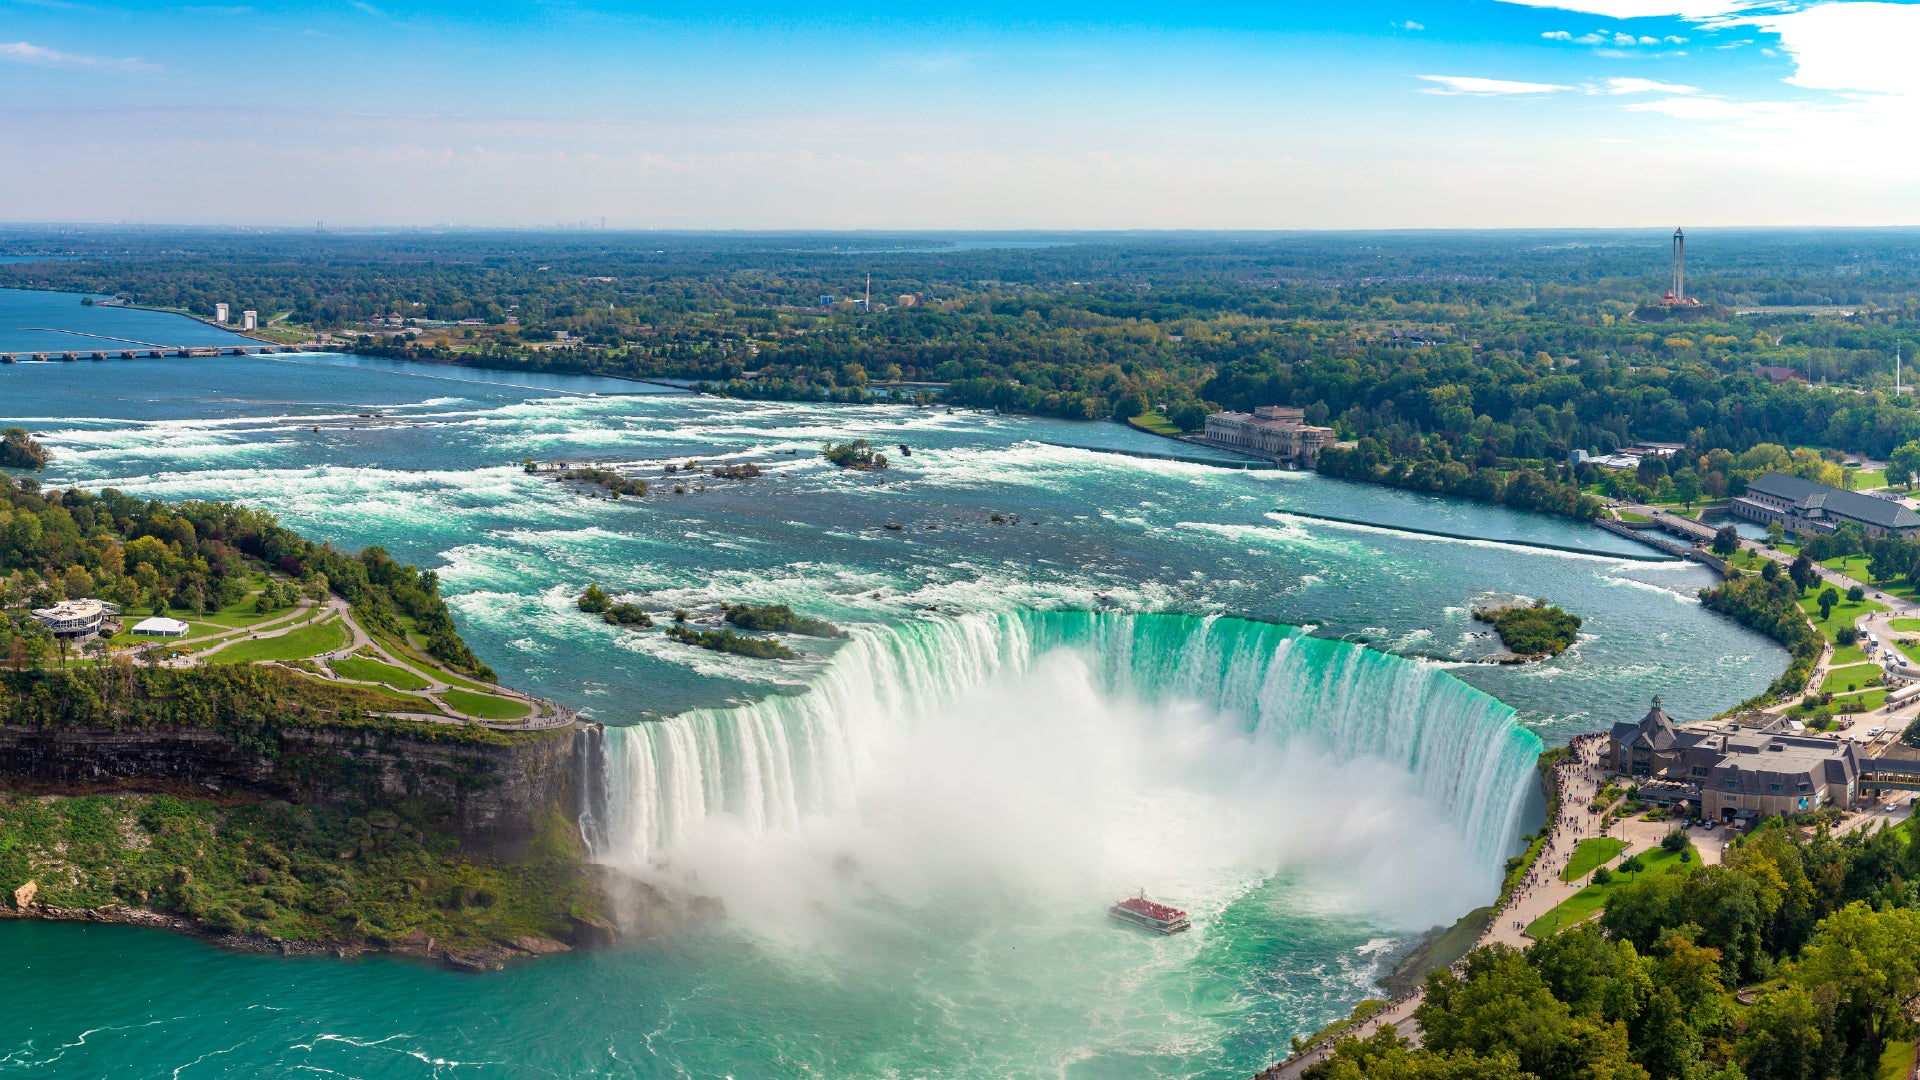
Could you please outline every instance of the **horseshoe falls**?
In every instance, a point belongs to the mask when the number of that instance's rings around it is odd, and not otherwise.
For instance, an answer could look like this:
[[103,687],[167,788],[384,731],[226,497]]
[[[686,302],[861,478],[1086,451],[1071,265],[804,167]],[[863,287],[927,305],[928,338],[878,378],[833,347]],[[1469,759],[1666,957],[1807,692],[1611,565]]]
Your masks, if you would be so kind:
[[[1475,868],[1493,873],[1514,847],[1542,743],[1515,722],[1513,710],[1436,668],[1270,623],[1179,615],[1024,611],[1005,615],[927,619],[863,630],[801,694],[773,696],[741,707],[697,710],[666,721],[610,730],[604,786],[609,818],[596,855],[616,865],[642,869],[696,839],[723,817],[750,838],[804,830],[809,820],[859,812],[862,788],[890,747],[913,742],[930,725],[974,723],[964,704],[990,687],[1032,682],[1035,666],[1058,654],[1071,654],[1085,688],[1100,699],[1176,724],[1183,711],[1204,715],[1200,727],[1257,759],[1302,744],[1339,765],[1365,759],[1404,771],[1397,794],[1422,800],[1458,831]],[[1043,696],[1017,726],[1033,733],[1058,719]],[[1015,731],[1006,752],[1020,753],[1027,735]],[[1355,790],[1346,802],[1363,802],[1378,793]]]

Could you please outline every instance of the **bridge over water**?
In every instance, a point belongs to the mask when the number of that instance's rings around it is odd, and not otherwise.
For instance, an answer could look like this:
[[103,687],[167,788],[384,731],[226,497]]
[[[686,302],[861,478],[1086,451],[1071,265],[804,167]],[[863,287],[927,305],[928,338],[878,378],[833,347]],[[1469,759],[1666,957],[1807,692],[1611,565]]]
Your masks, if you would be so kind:
[[[270,354],[284,352],[315,351],[316,346],[260,344],[213,346],[194,346],[122,341],[114,346],[91,349],[43,349],[0,351],[0,364],[31,362],[75,362],[81,360],[157,359],[175,357],[208,357]],[[100,335],[82,335],[96,338]]]

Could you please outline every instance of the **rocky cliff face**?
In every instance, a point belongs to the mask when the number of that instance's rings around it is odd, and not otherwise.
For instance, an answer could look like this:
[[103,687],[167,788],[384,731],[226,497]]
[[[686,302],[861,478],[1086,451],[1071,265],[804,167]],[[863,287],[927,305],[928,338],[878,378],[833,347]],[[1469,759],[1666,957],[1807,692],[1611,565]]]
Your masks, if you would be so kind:
[[579,723],[570,728],[512,735],[506,744],[442,741],[394,732],[321,727],[281,729],[269,745],[245,745],[225,733],[193,728],[112,730],[87,728],[55,730],[0,726],[0,782],[13,787],[64,793],[151,790],[204,798],[266,795],[296,801],[428,797],[448,804],[464,842],[475,849],[509,858],[524,854],[541,818],[555,810],[577,822],[582,801],[576,782],[585,773],[576,759],[598,734],[597,725]]

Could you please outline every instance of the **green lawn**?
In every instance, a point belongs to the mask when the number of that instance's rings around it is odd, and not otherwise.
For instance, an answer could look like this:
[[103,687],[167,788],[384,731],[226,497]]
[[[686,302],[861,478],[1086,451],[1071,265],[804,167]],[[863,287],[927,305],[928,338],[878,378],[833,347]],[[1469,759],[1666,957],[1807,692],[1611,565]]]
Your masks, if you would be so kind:
[[1812,590],[1800,600],[1801,607],[1830,643],[1839,629],[1853,626],[1856,619],[1865,614],[1886,610],[1886,606],[1871,600],[1864,600],[1856,602],[1846,600],[1842,591],[1842,599],[1832,608],[1829,616],[1824,620],[1820,618],[1820,609],[1817,601],[1819,593],[1829,586],[1821,585]]
[[259,661],[300,659],[340,649],[348,642],[348,636],[339,619],[301,628],[277,637],[237,641],[207,658],[210,663],[242,663]]
[[1833,706],[1853,707],[1853,711],[1866,712],[1879,708],[1884,703],[1889,691],[1883,688],[1858,693],[1837,695],[1833,700]]
[[1616,513],[1619,520],[1628,523],[1647,523],[1652,520],[1649,516],[1630,511],[1622,510],[1618,510]]
[[1170,423],[1165,416],[1155,410],[1134,417],[1129,421],[1130,425],[1156,434],[1176,437],[1182,434],[1179,428]]
[[455,674],[429,660],[422,651],[413,644],[411,638],[403,642],[389,635],[375,632],[373,636],[389,653],[408,667],[453,685],[481,691],[489,691],[493,688],[484,683]]
[[1847,667],[1831,669],[1819,688],[1824,693],[1842,694],[1877,684],[1882,673],[1877,664],[1862,664]]
[[356,656],[350,658],[332,661],[329,665],[336,674],[344,678],[384,683],[400,690],[423,690],[430,684],[429,680],[408,669],[397,667],[369,658]]
[[450,707],[464,714],[490,720],[510,720],[524,718],[531,710],[526,703],[516,700],[475,693],[458,689],[452,689],[438,696]]
[[1866,470],[1855,472],[1856,490],[1865,491],[1886,487],[1887,483],[1884,470]]
[[[1525,933],[1536,940],[1590,917],[1604,906],[1607,895],[1614,889],[1640,875],[1624,875],[1617,872],[1608,885],[1589,885],[1526,927]],[[1686,865],[1697,865],[1699,860],[1696,852],[1691,864],[1682,864],[1678,853],[1671,853],[1656,848],[1639,856],[1646,865],[1641,874],[1665,873]]]
[[1571,859],[1560,875],[1563,881],[1572,882],[1580,879],[1597,867],[1612,862],[1627,846],[1625,841],[1609,837],[1586,838],[1579,842]]
[[1821,561],[1819,565],[1825,568],[1851,577],[1864,583],[1868,581],[1867,569],[1871,561],[1869,557],[1859,554],[1855,554]]
[[1891,1041],[1886,1044],[1879,1060],[1875,1074],[1875,1080],[1904,1080],[1909,1074],[1914,1062],[1915,1046],[1914,1041]]
[[1895,632],[1920,632],[1920,619],[1892,619],[1889,624]]
[[1896,640],[1891,644],[1916,665],[1920,665],[1920,647],[1920,643],[1916,643],[1902,640]]
[[1858,664],[1866,662],[1866,656],[1862,647],[1856,644],[1842,647],[1835,646],[1832,657],[1831,665],[1836,668],[1852,664]]

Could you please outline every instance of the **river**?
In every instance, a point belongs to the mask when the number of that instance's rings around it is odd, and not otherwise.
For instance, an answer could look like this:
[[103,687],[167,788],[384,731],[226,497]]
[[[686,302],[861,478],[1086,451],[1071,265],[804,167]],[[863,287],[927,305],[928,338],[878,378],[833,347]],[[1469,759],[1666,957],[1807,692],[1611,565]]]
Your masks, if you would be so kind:
[[[465,636],[503,678],[609,724],[609,805],[598,854],[627,873],[723,900],[724,919],[605,953],[545,959],[479,978],[397,960],[286,959],[229,953],[189,939],[122,928],[0,923],[18,994],[0,1019],[0,1075],[391,1076],[1244,1077],[1363,996],[1397,949],[1493,895],[1500,859],[1526,824],[1527,762],[1539,745],[1642,713],[1655,692],[1682,719],[1720,711],[1760,690],[1786,663],[1778,647],[1703,610],[1691,594],[1712,580],[1702,567],[1608,557],[1634,546],[1585,525],[1293,473],[1233,471],[1052,445],[1165,450],[1163,441],[1117,427],[927,409],[735,402],[610,380],[526,376],[328,355],[9,366],[0,370],[0,423],[25,423],[56,451],[44,482],[259,504],[308,535],[355,547],[371,543],[438,572]],[[724,657],[598,623],[571,604],[590,581],[658,610],[779,601],[854,629],[852,642],[808,645],[798,663]],[[1577,647],[1547,663],[1505,668],[1472,662],[1495,647],[1467,613],[1477,598],[1546,596],[1586,619]],[[646,499],[610,502],[523,471],[523,457],[624,463],[656,484]],[[1119,931],[1101,916],[1105,902],[1141,886],[1194,912],[1196,931],[1168,940]],[[823,440],[867,436],[894,456],[885,472],[845,473],[814,456]],[[661,465],[689,459],[756,461],[766,474],[747,482],[664,476]],[[1378,522],[1371,528],[1289,517],[1286,509]],[[1505,539],[1592,547],[1588,556],[1509,545]],[[1402,534],[1396,524],[1486,537],[1468,541]]]

